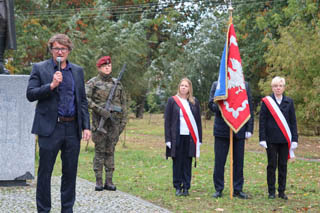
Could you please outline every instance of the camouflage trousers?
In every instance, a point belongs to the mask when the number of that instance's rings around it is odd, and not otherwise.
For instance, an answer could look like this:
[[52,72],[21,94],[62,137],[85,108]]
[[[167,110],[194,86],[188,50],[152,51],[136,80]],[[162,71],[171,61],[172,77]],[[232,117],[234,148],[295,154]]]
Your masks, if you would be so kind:
[[95,155],[93,161],[93,169],[95,173],[96,178],[102,178],[103,174],[103,166],[104,166],[106,173],[106,177],[108,178],[112,178],[112,175],[115,168],[114,161],[114,154],[116,145],[119,139],[119,133],[120,129],[119,125],[118,125],[113,122],[111,126],[111,122],[105,122],[108,124],[104,127],[107,131],[107,134],[96,131],[93,131],[92,138],[92,139],[95,144]]

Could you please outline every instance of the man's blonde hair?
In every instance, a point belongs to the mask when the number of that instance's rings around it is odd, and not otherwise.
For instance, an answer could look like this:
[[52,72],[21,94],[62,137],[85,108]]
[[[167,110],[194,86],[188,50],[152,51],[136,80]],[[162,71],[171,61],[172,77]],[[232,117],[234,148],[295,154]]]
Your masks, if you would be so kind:
[[193,90],[192,83],[188,78],[185,78],[181,79],[181,80],[178,86],[177,95],[180,95],[180,86],[183,81],[186,81],[188,83],[189,87],[189,93],[188,91],[187,99],[193,104],[195,104],[195,100],[193,96]]

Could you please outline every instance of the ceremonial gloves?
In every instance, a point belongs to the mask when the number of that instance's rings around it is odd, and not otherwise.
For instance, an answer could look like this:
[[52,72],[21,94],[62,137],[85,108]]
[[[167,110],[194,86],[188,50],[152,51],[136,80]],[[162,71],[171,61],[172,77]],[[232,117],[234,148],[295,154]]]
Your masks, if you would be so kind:
[[252,135],[252,133],[250,132],[245,132],[245,138],[247,139],[251,137]]
[[290,149],[293,150],[294,150],[298,147],[298,143],[296,142],[292,142],[291,145]]
[[267,145],[266,141],[260,141],[259,145],[260,143],[260,147],[261,146],[265,148],[266,149],[267,149]]
[[[166,142],[166,146],[170,149],[171,149],[171,142]],[[202,142],[199,142],[200,147],[202,144]]]
[[171,149],[171,142],[166,142],[166,146],[170,149]]

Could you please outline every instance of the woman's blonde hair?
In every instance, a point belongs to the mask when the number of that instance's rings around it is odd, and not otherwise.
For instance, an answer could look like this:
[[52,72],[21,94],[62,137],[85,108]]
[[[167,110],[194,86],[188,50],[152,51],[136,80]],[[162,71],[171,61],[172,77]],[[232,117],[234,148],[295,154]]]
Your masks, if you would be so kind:
[[188,100],[193,104],[195,104],[195,100],[193,96],[193,92],[192,83],[188,78],[185,78],[181,79],[181,80],[178,86],[177,95],[180,95],[180,86],[183,81],[186,81],[188,83],[189,87],[189,91],[187,97]]
[[271,82],[271,86],[273,86],[273,85],[282,83],[283,86],[285,86],[285,79],[283,77],[277,76],[273,78]]

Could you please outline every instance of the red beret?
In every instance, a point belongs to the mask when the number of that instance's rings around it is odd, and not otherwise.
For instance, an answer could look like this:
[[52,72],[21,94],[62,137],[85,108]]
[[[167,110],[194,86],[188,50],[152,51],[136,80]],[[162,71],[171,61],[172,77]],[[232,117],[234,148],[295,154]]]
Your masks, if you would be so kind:
[[105,56],[101,57],[97,62],[96,65],[98,68],[102,66],[104,64],[110,64],[111,62],[111,57],[109,56]]

